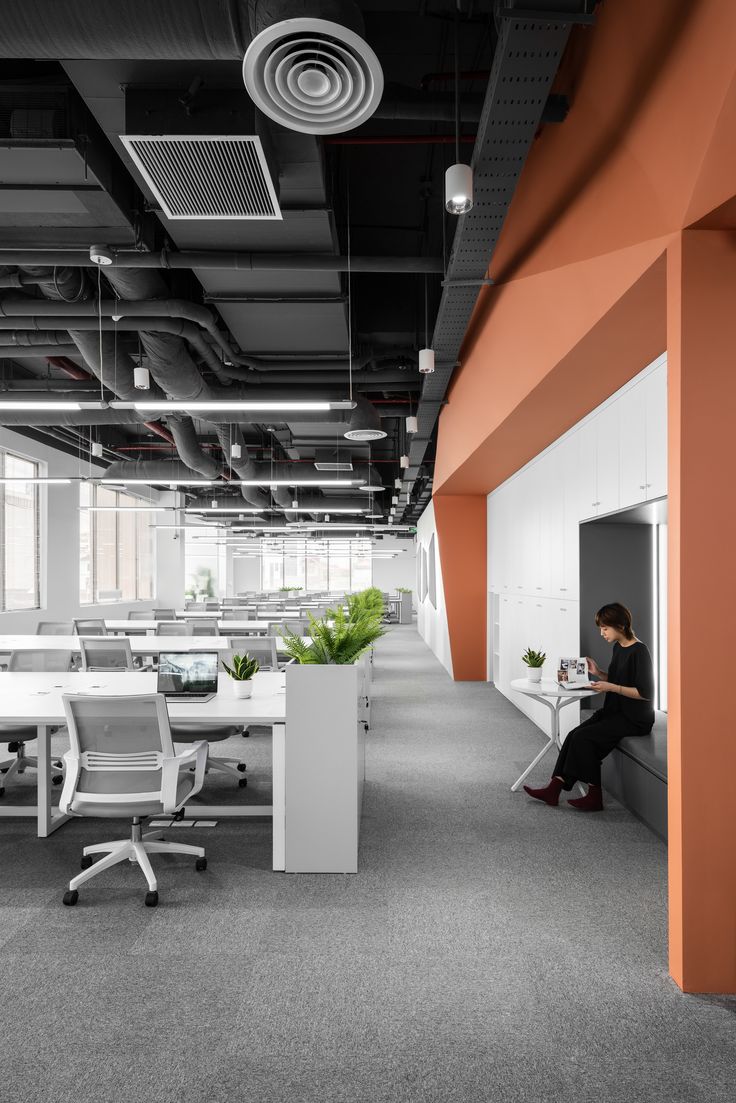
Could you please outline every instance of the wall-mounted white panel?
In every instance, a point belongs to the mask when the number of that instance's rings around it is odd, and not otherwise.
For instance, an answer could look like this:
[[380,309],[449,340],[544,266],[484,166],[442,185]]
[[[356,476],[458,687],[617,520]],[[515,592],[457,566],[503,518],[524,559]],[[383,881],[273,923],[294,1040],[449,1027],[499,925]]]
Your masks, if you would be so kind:
[[[452,663],[444,591],[439,540],[435,525],[434,507],[431,502],[420,518],[417,525],[418,558],[423,560],[424,595],[418,606],[417,623],[419,634],[452,677]],[[428,573],[427,562],[427,554],[431,541],[434,541],[435,553],[434,558],[436,607],[430,602],[427,588]]]

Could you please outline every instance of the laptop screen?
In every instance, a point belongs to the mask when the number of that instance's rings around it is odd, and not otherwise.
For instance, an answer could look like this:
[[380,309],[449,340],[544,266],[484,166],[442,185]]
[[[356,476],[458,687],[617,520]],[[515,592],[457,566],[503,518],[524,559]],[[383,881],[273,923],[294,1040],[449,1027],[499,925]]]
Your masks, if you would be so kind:
[[161,652],[159,658],[157,691],[171,696],[182,693],[217,693],[218,659],[218,652],[191,652]]

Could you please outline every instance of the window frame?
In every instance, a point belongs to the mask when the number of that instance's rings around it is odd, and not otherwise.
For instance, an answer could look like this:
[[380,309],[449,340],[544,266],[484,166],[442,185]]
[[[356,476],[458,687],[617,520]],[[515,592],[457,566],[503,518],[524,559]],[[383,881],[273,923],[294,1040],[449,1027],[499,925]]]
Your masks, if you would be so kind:
[[[31,513],[33,521],[34,577],[33,604],[9,609],[7,602],[6,550],[7,546],[6,521],[6,504],[7,484],[0,482],[0,613],[15,613],[41,609],[42,587],[40,484],[32,483],[33,501]],[[0,476],[5,477],[7,456],[31,465],[32,471],[30,478],[40,478],[41,463],[37,459],[27,456],[3,446],[0,450]]]
[[[89,598],[83,594],[81,570],[79,577],[79,606],[107,605],[122,602],[129,603],[155,600],[156,586],[156,544],[150,518],[146,513],[134,514],[135,523],[132,534],[131,547],[127,550],[134,558],[134,582],[135,596],[125,596],[122,592],[123,563],[121,541],[121,519],[127,515],[115,511],[111,516],[114,518],[115,578],[114,590],[120,590],[121,597],[102,598],[98,597],[98,546],[99,542],[98,523],[100,518],[107,515],[90,510],[81,503],[82,487],[89,493],[89,506],[97,505],[98,489],[115,496],[115,506],[138,501],[133,495],[106,486],[100,487],[93,483],[82,483],[80,487],[80,513],[86,510],[89,521],[88,533],[89,579]],[[141,536],[140,529],[143,525],[148,528],[150,543],[150,552],[148,557],[150,565],[150,593],[142,595],[142,581],[141,568],[144,557],[141,551]],[[80,569],[81,565],[81,533],[80,529]]]

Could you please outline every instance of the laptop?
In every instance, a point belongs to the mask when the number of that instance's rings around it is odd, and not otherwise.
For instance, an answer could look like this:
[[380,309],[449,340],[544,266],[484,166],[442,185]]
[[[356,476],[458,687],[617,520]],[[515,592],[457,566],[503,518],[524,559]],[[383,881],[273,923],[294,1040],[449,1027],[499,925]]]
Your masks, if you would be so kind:
[[163,694],[167,699],[203,702],[211,700],[217,693],[218,683],[218,653],[190,651],[184,652],[162,652],[159,656],[157,691]]

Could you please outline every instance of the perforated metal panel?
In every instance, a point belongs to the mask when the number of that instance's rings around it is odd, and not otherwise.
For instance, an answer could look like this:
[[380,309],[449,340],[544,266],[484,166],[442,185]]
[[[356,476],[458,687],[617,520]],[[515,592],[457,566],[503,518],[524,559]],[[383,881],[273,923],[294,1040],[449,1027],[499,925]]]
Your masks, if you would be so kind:
[[[453,373],[481,285],[485,277],[517,183],[536,132],[575,17],[568,12],[551,12],[542,19],[505,10],[473,153],[474,187],[474,209],[458,219],[432,341],[437,363],[435,373],[426,377],[417,413],[419,430],[410,452],[412,471],[418,472]],[[406,511],[402,519],[408,520],[418,515],[418,504]],[[476,281],[473,286],[451,286],[454,281]]]
[[276,220],[282,217],[261,144],[258,136],[233,136],[124,135],[120,138],[167,218],[178,220],[193,219]]

